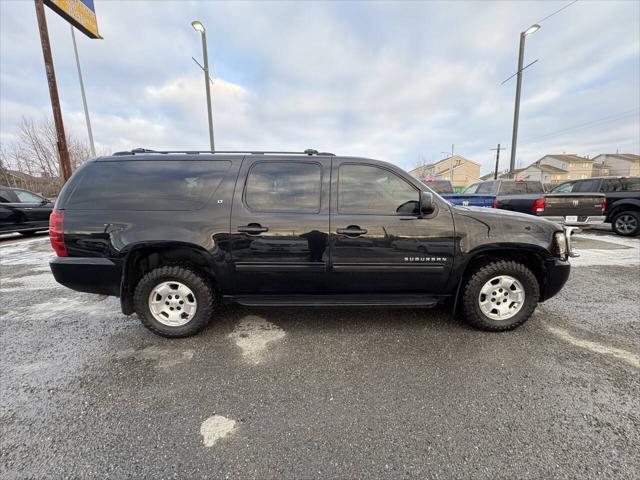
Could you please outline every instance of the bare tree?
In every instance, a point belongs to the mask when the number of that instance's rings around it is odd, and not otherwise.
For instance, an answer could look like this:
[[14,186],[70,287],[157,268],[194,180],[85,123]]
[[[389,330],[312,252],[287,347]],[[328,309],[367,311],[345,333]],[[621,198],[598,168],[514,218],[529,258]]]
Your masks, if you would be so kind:
[[[51,118],[46,118],[38,123],[31,118],[23,117],[17,131],[16,140],[6,145],[0,146],[0,182],[13,186],[17,186],[50,195],[57,194],[63,183],[60,174],[55,126]],[[90,157],[90,149],[88,144],[71,135],[67,134],[67,142],[69,150],[72,171],[76,169]]]

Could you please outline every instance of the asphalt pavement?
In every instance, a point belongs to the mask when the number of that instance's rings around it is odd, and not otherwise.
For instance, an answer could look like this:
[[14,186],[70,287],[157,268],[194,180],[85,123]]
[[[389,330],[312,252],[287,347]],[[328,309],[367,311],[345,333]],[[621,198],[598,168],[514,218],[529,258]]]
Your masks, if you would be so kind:
[[168,340],[150,334],[136,318],[120,314],[118,300],[74,292],[55,284],[47,265],[51,252],[47,237],[0,241],[0,477],[5,478],[293,478],[640,478],[640,239],[626,239],[601,232],[578,235],[575,246],[582,255],[575,262],[569,282],[558,296],[540,305],[530,321],[514,332],[490,333],[473,330],[442,307],[435,310],[387,309],[225,308],[206,331],[192,339]]

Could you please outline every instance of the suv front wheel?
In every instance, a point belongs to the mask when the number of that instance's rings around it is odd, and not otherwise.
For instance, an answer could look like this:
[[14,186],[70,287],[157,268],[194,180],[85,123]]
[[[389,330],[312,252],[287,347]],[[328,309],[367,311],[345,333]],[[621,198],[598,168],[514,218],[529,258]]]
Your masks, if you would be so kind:
[[148,329],[157,334],[166,337],[186,337],[194,335],[204,329],[211,319],[212,311],[216,299],[215,294],[210,283],[198,273],[186,267],[178,266],[166,266],[152,270],[141,279],[136,287],[134,295],[134,309],[141,321]]
[[504,260],[490,263],[478,268],[468,279],[464,287],[462,302],[464,316],[471,325],[479,329],[495,331],[503,331],[513,329],[527,321],[535,309],[539,299],[539,286],[535,275],[525,266],[517,262]]

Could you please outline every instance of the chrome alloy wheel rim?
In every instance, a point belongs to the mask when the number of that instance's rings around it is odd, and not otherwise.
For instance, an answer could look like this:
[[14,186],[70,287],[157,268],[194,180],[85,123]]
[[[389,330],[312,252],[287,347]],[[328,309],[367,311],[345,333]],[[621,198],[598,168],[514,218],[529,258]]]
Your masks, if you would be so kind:
[[514,316],[521,310],[525,300],[525,293],[523,285],[516,279],[507,275],[501,275],[493,278],[486,282],[482,288],[479,295],[479,305],[482,312],[489,318],[493,320],[508,320]]
[[152,290],[149,296],[148,303],[149,309],[156,320],[165,325],[170,326],[181,326],[186,324],[194,318],[197,308],[197,302],[195,296],[190,288],[180,282],[172,281],[168,281],[156,285]]
[[620,216],[616,221],[616,226],[617,230],[625,234],[629,234],[634,231],[638,227],[636,218],[632,215],[625,214]]

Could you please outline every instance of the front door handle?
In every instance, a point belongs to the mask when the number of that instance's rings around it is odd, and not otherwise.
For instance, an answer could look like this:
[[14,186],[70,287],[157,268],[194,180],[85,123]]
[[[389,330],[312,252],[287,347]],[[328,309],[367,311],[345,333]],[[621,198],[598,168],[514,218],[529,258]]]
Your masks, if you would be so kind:
[[338,234],[350,236],[357,236],[366,234],[369,231],[366,229],[361,229],[360,227],[356,226],[350,226],[346,228],[340,228],[336,230]]
[[252,223],[246,226],[238,226],[237,229],[238,232],[245,233],[253,235],[266,232],[269,230],[268,227],[263,227],[259,224]]

